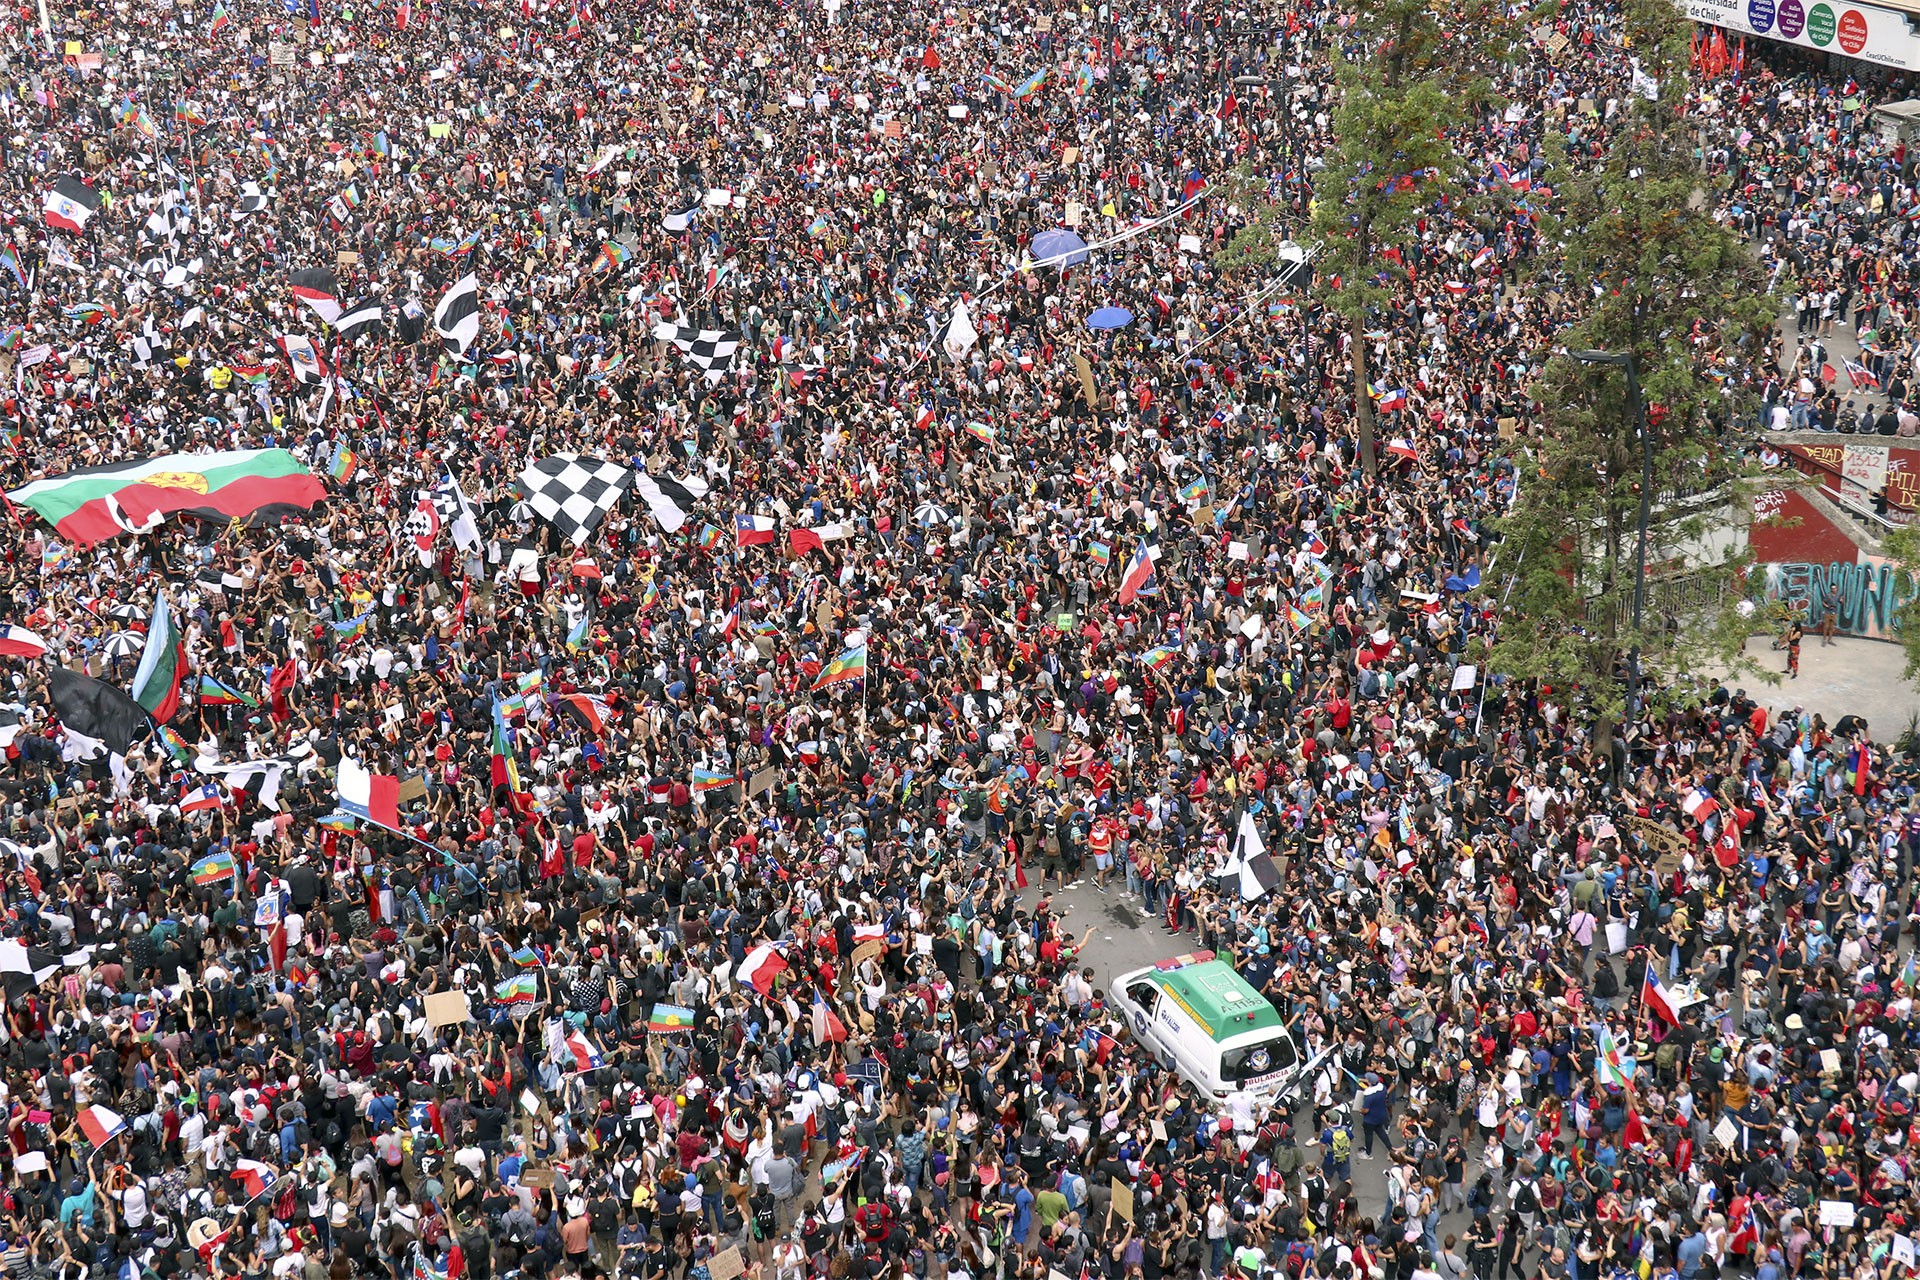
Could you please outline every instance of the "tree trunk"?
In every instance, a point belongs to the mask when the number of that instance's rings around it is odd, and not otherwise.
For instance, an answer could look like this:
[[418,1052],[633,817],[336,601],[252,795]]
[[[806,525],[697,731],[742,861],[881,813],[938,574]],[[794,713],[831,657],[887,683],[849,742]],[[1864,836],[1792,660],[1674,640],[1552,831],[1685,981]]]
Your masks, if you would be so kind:
[[1364,334],[1365,330],[1364,316],[1357,311],[1350,318],[1350,336],[1351,362],[1353,373],[1359,461],[1365,475],[1371,480],[1375,475],[1377,467],[1373,423]]

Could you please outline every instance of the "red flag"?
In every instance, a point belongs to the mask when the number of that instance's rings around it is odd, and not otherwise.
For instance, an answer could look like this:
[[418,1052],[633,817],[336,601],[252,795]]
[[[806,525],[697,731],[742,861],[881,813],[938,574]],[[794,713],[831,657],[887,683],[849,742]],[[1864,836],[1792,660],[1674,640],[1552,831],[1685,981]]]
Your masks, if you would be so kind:
[[1623,1142],[1629,1146],[1645,1146],[1648,1140],[1648,1136],[1636,1110],[1629,1109],[1622,1135]]
[[269,938],[270,956],[273,970],[277,973],[285,972],[286,966],[288,939],[284,921],[278,921],[274,926]]
[[940,70],[941,60],[934,46],[930,44],[925,47],[921,60],[923,68],[929,70]]
[[411,14],[410,0],[400,0],[395,13],[396,28],[402,31],[406,30],[410,22]]

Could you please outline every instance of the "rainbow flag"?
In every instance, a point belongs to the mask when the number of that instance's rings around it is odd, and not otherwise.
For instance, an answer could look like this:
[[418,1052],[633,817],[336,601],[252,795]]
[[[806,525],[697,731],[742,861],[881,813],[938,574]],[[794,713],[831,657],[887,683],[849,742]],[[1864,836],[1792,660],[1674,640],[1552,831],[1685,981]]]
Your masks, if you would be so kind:
[[657,602],[659,593],[655,582],[650,577],[644,585],[637,606],[638,611],[643,613],[655,603]]
[[1151,670],[1157,670],[1173,660],[1176,655],[1176,651],[1170,647],[1162,645],[1153,647],[1142,655],[1142,660]]
[[984,422],[976,420],[965,423],[964,430],[968,433],[984,443],[992,444],[997,440],[997,433],[994,427]]
[[570,631],[566,639],[566,645],[570,651],[577,651],[584,647],[587,641],[591,620],[590,615],[583,614],[581,618]]
[[863,644],[845,652],[827,664],[822,670],[812,686],[814,691],[836,684],[863,680],[867,672],[867,647]]
[[536,1002],[539,997],[539,979],[531,973],[522,973],[497,984],[494,997],[496,1002],[508,1004]]
[[337,810],[315,819],[316,823],[321,826],[329,829],[341,831],[352,831],[356,829],[358,820],[354,815]]
[[1111,550],[1109,544],[1097,541],[1090,543],[1088,550],[1090,557],[1096,562],[1103,566],[1110,564]]
[[656,1003],[651,1010],[648,1021],[648,1031],[654,1033],[669,1033],[692,1030],[695,1015],[693,1009],[665,1003]]
[[734,776],[694,766],[692,770],[692,790],[698,794],[726,788],[738,780]]
[[232,20],[228,11],[220,0],[216,0],[209,29],[209,35],[216,35],[227,26],[231,25]]
[[222,851],[205,856],[192,864],[190,872],[193,883],[197,886],[204,886],[235,877],[236,865],[230,853]]
[[1190,502],[1203,502],[1209,493],[1209,486],[1206,478],[1200,477],[1178,490],[1179,496],[1184,500]]
[[329,474],[338,482],[344,483],[349,479],[358,464],[357,455],[337,441],[329,465]]
[[1287,621],[1289,626],[1297,632],[1304,632],[1310,628],[1312,621],[1310,617],[1290,604],[1287,608]]
[[211,675],[202,673],[198,685],[198,701],[201,706],[243,706],[256,709],[260,704],[256,699],[227,685]]
[[524,945],[509,954],[509,959],[522,969],[529,969],[541,967],[543,962],[538,952],[530,946]]

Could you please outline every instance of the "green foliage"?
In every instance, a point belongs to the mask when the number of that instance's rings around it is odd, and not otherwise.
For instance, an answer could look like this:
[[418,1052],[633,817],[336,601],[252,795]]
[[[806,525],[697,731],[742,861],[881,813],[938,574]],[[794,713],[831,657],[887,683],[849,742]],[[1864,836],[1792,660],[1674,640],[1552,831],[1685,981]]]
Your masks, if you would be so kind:
[[[1920,679],[1920,593],[1908,595],[1898,607],[1894,622],[1906,655],[1905,678]],[[1920,528],[1908,526],[1889,533],[1884,542],[1885,553],[1905,572],[1920,577]]]
[[1353,335],[1350,369],[1363,466],[1371,473],[1375,464],[1365,345],[1360,339],[1372,315],[1388,306],[1406,273],[1397,248],[1414,240],[1416,222],[1443,198],[1458,208],[1467,184],[1452,140],[1491,99],[1488,81],[1465,42],[1450,32],[1476,30],[1474,48],[1481,54],[1501,48],[1504,9],[1471,14],[1449,9],[1444,30],[1436,9],[1420,0],[1382,0],[1359,9],[1360,21],[1342,38],[1366,52],[1336,68],[1342,96],[1333,118],[1334,144],[1315,178],[1311,234],[1321,250],[1315,266],[1326,305],[1347,319]]
[[[1508,555],[1523,557],[1492,663],[1498,671],[1584,689],[1596,715],[1616,717],[1626,706],[1621,657],[1636,644],[1651,654],[1644,665],[1679,686],[1694,672],[1751,670],[1741,651],[1753,623],[1737,611],[1742,557],[1711,562],[1733,513],[1751,509],[1717,434],[1737,410],[1714,375],[1723,357],[1762,350],[1779,310],[1746,243],[1710,217],[1714,194],[1692,166],[1686,124],[1678,112],[1688,53],[1681,17],[1668,0],[1627,0],[1629,45],[1660,88],[1656,98],[1632,97],[1629,118],[1609,123],[1603,158],[1575,166],[1565,156],[1581,153],[1585,123],[1570,120],[1567,146],[1549,153],[1549,180],[1563,200],[1557,277],[1533,285],[1561,289],[1582,305],[1581,318],[1559,339],[1566,351],[1632,352],[1655,424],[1654,517],[1648,537],[1649,606],[1639,635],[1624,618],[1633,592],[1642,455],[1637,415],[1621,368],[1580,363],[1562,353],[1549,361],[1536,387],[1544,430],[1520,453],[1519,500],[1504,525]],[[1658,603],[1668,591],[1658,580],[1673,570],[1687,574],[1685,598],[1670,609]]]
[[1225,179],[1226,197],[1241,210],[1245,221],[1213,256],[1213,267],[1224,277],[1241,280],[1256,277],[1275,262],[1279,246],[1287,237],[1282,223],[1283,207],[1267,198],[1265,181],[1252,174],[1250,162],[1243,162]]

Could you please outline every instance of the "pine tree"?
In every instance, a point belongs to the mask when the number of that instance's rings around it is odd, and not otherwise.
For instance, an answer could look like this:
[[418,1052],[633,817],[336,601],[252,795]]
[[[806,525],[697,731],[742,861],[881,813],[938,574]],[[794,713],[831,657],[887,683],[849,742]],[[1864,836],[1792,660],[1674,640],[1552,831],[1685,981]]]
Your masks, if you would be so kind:
[[[1452,139],[1490,97],[1480,63],[1499,52],[1506,24],[1499,11],[1468,13],[1450,8],[1444,28],[1438,10],[1421,0],[1383,0],[1360,7],[1360,19],[1349,35],[1350,60],[1337,70],[1341,99],[1333,118],[1334,143],[1314,181],[1313,236],[1320,247],[1316,265],[1326,305],[1346,319],[1350,338],[1348,349],[1360,463],[1370,476],[1377,466],[1365,333],[1392,302],[1406,271],[1400,246],[1415,238],[1420,218],[1463,198],[1462,167]],[[1468,50],[1463,31],[1476,31],[1475,50]]]
[[[1726,374],[1738,366],[1764,362],[1777,308],[1751,249],[1711,215],[1715,194],[1693,164],[1692,140],[1680,112],[1689,48],[1678,10],[1667,0],[1625,0],[1627,43],[1635,52],[1635,93],[1618,107],[1602,157],[1569,157],[1561,146],[1549,152],[1548,176],[1559,196],[1556,277],[1528,287],[1564,289],[1582,310],[1580,320],[1562,334],[1536,388],[1541,432],[1518,452],[1517,503],[1503,524],[1502,564],[1511,572],[1511,589],[1491,663],[1496,672],[1582,690],[1605,738],[1627,709],[1628,671],[1633,651],[1657,649],[1667,689],[1677,691],[1689,673],[1751,669],[1741,653],[1751,627],[1740,607],[1739,556],[1715,562],[1718,531],[1741,507],[1731,450],[1720,439],[1739,410]],[[1642,486],[1642,407],[1653,444],[1648,603],[1638,632],[1631,624]],[[1631,404],[1622,368],[1574,359],[1579,351],[1633,355],[1644,405]],[[1665,566],[1686,566],[1687,599],[1676,599],[1657,582]],[[1509,574],[1497,572],[1490,589],[1504,590]]]

